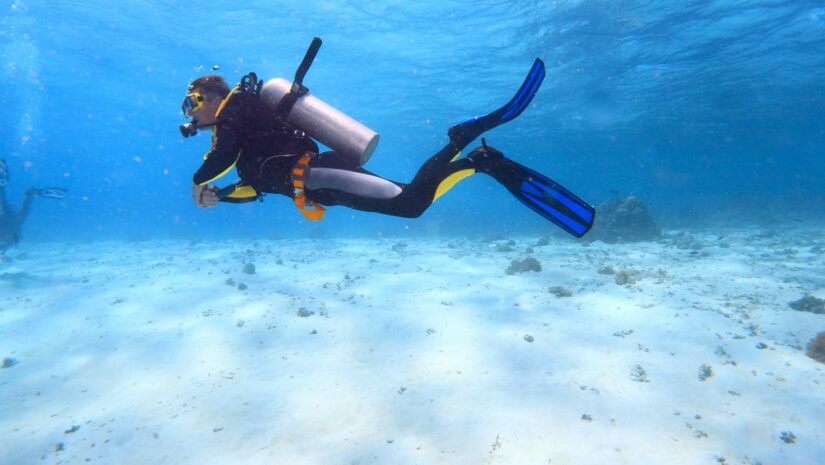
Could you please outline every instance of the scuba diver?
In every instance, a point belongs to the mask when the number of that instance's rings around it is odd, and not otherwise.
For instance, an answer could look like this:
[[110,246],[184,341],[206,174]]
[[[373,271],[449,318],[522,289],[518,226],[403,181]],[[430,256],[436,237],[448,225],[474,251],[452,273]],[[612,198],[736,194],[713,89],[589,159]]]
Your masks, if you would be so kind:
[[[290,197],[308,220],[320,220],[327,206],[343,205],[354,209],[410,218],[418,217],[440,196],[461,180],[477,172],[490,175],[528,207],[576,237],[581,237],[592,228],[595,209],[552,180],[507,158],[482,138],[482,145],[460,158],[461,151],[482,133],[519,116],[535,95],[545,76],[544,63],[537,58],[519,90],[508,103],[491,113],[466,120],[448,129],[449,142],[422,165],[410,183],[401,183],[382,178],[362,168],[377,144],[378,135],[310,94],[301,82],[321,43],[316,36],[291,83],[282,79],[259,81],[254,73],[247,74],[232,91],[220,75],[201,76],[190,84],[180,110],[191,122],[179,127],[184,138],[196,134],[198,129],[212,129],[212,146],[193,177],[192,196],[196,206],[203,208],[214,207],[219,201],[236,203],[253,201],[270,192]],[[209,183],[227,173],[235,165],[240,181],[222,189]],[[314,138],[333,150],[320,153]]]
[[8,183],[9,178],[7,165],[5,159],[0,159],[0,258],[5,254],[6,249],[19,242],[21,226],[30,211],[31,205],[35,196],[46,198],[63,198],[65,194],[65,189],[59,188],[47,188],[37,189],[30,186],[25,192],[25,199],[20,209],[15,213],[13,205],[8,204],[5,193],[5,187]]

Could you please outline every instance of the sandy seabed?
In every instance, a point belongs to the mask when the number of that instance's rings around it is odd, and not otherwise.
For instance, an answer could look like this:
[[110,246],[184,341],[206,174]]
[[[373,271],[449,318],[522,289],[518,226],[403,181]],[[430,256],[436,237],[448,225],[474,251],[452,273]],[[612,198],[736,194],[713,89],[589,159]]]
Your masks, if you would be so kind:
[[[825,456],[825,365],[806,356],[806,344],[825,328],[825,315],[793,310],[788,304],[809,294],[825,298],[825,235],[819,229],[767,234],[755,229],[720,234],[668,231],[666,239],[649,243],[615,245],[533,237],[330,240],[179,241],[22,244],[0,268],[0,462],[4,464],[518,464],[820,464]],[[505,272],[512,264],[531,256],[541,263],[541,271]]]

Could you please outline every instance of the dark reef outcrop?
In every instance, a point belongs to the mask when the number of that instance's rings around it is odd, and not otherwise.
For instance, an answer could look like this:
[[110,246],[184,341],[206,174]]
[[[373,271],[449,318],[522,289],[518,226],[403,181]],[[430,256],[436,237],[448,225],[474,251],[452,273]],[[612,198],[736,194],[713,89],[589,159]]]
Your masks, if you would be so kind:
[[809,344],[807,348],[807,355],[817,361],[825,364],[825,332],[820,332]]
[[788,304],[793,310],[808,312],[818,314],[825,314],[825,301],[822,300],[810,295],[807,295],[796,301],[791,302]]
[[631,196],[626,198],[617,198],[608,200],[598,207],[596,220],[592,230],[587,237],[592,240],[600,240],[607,243],[652,241],[659,239],[662,233],[661,228],[657,225],[649,208],[638,198]]

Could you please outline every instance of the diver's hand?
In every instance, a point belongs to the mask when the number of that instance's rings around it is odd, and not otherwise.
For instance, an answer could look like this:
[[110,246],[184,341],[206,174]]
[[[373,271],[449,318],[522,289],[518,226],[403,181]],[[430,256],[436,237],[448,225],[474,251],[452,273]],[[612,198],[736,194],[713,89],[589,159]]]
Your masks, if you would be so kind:
[[198,185],[193,183],[192,188],[192,196],[196,205],[201,208],[210,208],[216,206],[218,202],[217,195],[218,188],[216,186],[208,185]]

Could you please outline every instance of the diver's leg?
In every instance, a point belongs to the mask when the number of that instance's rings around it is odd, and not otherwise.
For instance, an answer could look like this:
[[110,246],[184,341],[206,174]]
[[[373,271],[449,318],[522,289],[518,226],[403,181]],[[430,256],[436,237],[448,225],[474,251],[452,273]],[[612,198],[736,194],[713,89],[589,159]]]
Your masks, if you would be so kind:
[[426,181],[433,177],[438,177],[446,165],[454,161],[461,154],[461,149],[454,142],[450,141],[443,148],[428,159],[419,169],[410,184],[418,184]]
[[6,197],[4,188],[0,186],[0,216],[8,215],[9,216],[13,215],[10,204],[8,202]]
[[28,214],[30,210],[35,194],[36,190],[30,187],[25,193],[25,199],[19,211],[15,215],[15,221],[18,225],[22,225]]
[[306,196],[312,201],[327,206],[341,205],[356,209],[403,217],[418,217],[431,205],[433,201],[460,180],[474,172],[471,161],[463,159],[449,164],[449,159],[455,157],[454,148],[449,144],[444,149],[429,159],[418,172],[412,182],[406,185],[382,178],[359,167],[348,165],[339,158],[323,157],[313,160],[308,175]]
[[[308,174],[306,195],[308,199],[326,206],[343,205],[354,209],[410,218],[418,217],[440,196],[461,180],[477,172],[488,174],[499,182],[524,204],[544,217],[577,237],[584,235],[592,226],[595,214],[594,209],[562,186],[537,172],[508,159],[499,151],[485,145],[474,150],[465,158],[444,164],[443,159],[456,148],[450,144],[425,163],[410,184],[402,184],[379,177],[357,166],[346,165],[340,160],[330,157],[312,162]],[[313,170],[322,174],[313,180]]]
[[8,182],[8,171],[7,164],[5,159],[0,159],[0,215],[12,215],[11,207],[7,200],[5,193],[5,188]]
[[397,204],[402,207],[408,214],[401,216],[419,217],[439,197],[449,190],[460,181],[476,172],[473,161],[465,158],[446,164],[426,164],[418,172],[412,182],[405,187],[403,192],[397,200]]

